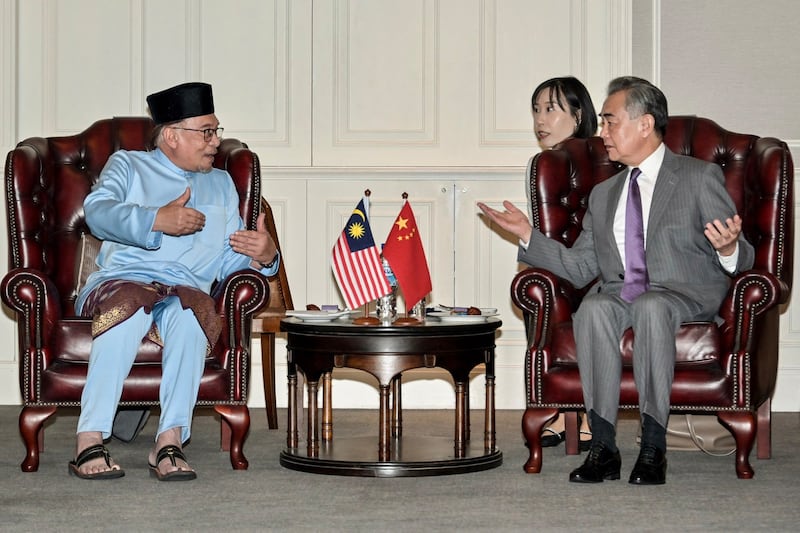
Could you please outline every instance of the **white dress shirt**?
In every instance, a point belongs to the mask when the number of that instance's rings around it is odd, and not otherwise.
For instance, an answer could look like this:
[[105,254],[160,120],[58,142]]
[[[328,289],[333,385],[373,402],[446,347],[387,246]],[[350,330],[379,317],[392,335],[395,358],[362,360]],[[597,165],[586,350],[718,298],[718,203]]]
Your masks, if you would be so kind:
[[[657,179],[665,154],[665,146],[662,142],[657,149],[638,166],[642,174],[636,179],[639,185],[642,204],[643,227],[645,239],[645,251],[646,249],[649,215],[652,203],[653,195]],[[614,218],[614,235],[623,265],[625,264],[625,219],[631,168],[628,167],[628,176],[625,181]],[[730,256],[722,256],[717,252],[721,265],[729,272],[734,272],[738,261],[738,243],[735,250]]]

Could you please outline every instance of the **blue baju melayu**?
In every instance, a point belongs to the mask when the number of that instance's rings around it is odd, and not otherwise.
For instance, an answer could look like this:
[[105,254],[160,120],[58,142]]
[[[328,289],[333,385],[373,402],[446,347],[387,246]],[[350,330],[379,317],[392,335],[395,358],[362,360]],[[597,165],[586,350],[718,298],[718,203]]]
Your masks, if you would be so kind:
[[[160,149],[150,152],[118,151],[110,157],[97,183],[84,202],[86,220],[93,234],[104,241],[97,258],[99,270],[91,274],[76,300],[76,310],[81,313],[92,292],[106,282],[121,280],[150,284],[154,282],[169,287],[190,287],[208,293],[214,281],[221,280],[237,270],[250,268],[251,258],[231,249],[228,236],[244,227],[239,212],[239,197],[228,173],[217,168],[205,173],[187,171],[177,167]],[[151,311],[140,307],[133,315],[94,337],[86,384],[82,396],[78,432],[100,431],[105,439],[110,435],[124,380],[130,370],[141,342],[155,324],[164,347],[162,355],[161,414],[157,435],[168,429],[180,426],[184,443],[189,438],[192,414],[203,370],[208,341],[204,331],[191,309],[184,309],[178,296],[169,295],[154,304]],[[186,205],[205,214],[205,227],[192,235],[172,236],[152,230],[158,209],[181,196],[188,186],[192,193]],[[273,275],[278,269],[277,261],[271,268],[260,270],[266,275]]]

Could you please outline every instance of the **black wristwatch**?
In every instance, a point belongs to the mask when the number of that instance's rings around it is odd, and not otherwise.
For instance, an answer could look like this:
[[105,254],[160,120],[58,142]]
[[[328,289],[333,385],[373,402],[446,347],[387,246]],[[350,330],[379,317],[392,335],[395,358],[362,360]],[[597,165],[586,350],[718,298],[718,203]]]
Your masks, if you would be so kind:
[[260,266],[265,269],[271,269],[279,259],[279,252],[276,251],[276,253],[274,257],[269,263],[265,263],[259,262]]

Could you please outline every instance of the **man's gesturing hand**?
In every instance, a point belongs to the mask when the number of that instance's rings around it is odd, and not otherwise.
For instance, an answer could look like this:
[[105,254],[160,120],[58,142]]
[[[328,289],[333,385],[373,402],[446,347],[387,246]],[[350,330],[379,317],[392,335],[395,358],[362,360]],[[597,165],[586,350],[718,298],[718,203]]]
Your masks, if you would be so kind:
[[249,230],[240,230],[234,233],[230,237],[230,244],[234,251],[250,257],[257,263],[268,263],[273,260],[277,253],[277,248],[274,241],[267,230],[265,222],[265,213],[261,212],[258,217],[255,231]]
[[203,229],[205,222],[205,217],[203,213],[193,208],[185,207],[191,196],[191,190],[187,187],[182,195],[157,210],[153,231],[160,231],[168,235],[177,236],[193,234]]
[[728,256],[733,254],[737,247],[738,237],[742,230],[742,220],[738,214],[731,218],[727,218],[724,223],[717,219],[712,222],[706,224],[704,234],[721,256]]

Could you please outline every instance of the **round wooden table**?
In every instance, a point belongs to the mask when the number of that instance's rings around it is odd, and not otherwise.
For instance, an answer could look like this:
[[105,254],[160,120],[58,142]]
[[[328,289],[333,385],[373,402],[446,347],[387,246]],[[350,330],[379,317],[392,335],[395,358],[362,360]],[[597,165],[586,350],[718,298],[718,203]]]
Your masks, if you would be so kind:
[[[442,321],[430,318],[418,325],[359,325],[340,319],[329,322],[304,322],[294,317],[281,320],[281,329],[287,332],[288,383],[289,393],[287,444],[279,459],[285,468],[324,474],[389,477],[452,474],[490,469],[502,465],[502,453],[497,449],[495,438],[494,365],[495,332],[502,323],[498,318],[490,317],[483,320],[464,322]],[[411,369],[441,367],[451,373],[455,388],[455,404],[454,439],[402,434],[401,374]],[[334,368],[350,368],[362,370],[377,378],[380,396],[378,437],[333,438],[330,376]],[[485,364],[485,424],[482,442],[470,442],[469,401],[469,373],[480,364]],[[298,440],[297,368],[305,375],[308,397],[306,446],[301,450]],[[321,425],[319,418],[318,394],[321,382],[324,394]]]

